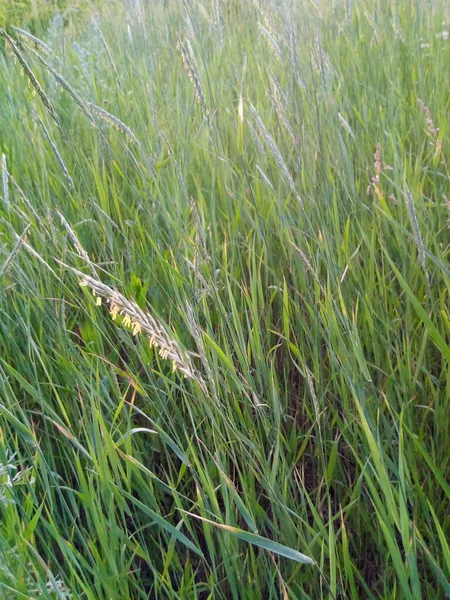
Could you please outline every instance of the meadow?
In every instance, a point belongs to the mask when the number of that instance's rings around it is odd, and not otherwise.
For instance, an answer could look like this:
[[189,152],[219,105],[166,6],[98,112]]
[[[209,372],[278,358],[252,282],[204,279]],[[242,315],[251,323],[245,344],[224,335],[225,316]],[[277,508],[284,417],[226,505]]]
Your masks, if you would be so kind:
[[123,0],[8,2],[0,10],[0,599],[144,600],[443,599],[450,596],[450,311],[449,305],[450,177],[450,8],[446,0]]

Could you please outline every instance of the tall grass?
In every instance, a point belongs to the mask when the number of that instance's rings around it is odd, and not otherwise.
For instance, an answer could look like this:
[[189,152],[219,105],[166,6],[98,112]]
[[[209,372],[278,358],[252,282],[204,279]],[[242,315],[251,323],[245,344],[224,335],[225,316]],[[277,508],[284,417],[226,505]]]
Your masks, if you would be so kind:
[[0,83],[0,151],[2,158],[0,221],[0,598],[154,599],[446,598],[450,593],[449,500],[449,420],[450,376],[448,123],[450,74],[449,10],[445,0],[426,2],[385,0],[225,2],[114,0],[87,11],[56,12],[37,42],[18,21],[2,31]]

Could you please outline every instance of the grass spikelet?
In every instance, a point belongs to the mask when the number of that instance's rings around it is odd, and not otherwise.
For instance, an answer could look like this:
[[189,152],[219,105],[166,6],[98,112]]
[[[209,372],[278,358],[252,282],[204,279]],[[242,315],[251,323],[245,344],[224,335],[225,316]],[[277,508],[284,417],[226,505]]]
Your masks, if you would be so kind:
[[16,237],[16,242],[13,248],[2,265],[0,265],[0,279],[4,273],[10,268],[12,262],[19,250],[22,244],[26,237],[29,228],[29,224],[27,226],[21,235]]
[[253,126],[251,122],[247,121],[247,125],[257,146],[260,153],[264,155],[264,146],[261,140],[260,136],[256,130]]
[[256,109],[250,101],[250,108],[260,132],[271,152],[283,176],[288,183],[291,190],[299,202],[303,207],[303,203],[297,191],[294,181],[274,140],[267,130]]
[[425,116],[427,128],[427,134],[431,140],[431,144],[435,149],[435,158],[439,156],[444,167],[446,171],[446,175],[449,182],[450,182],[450,171],[447,164],[446,158],[443,152],[442,147],[442,141],[439,136],[439,129],[435,127],[435,125],[430,110],[421,99],[417,99],[417,102],[421,110]]
[[[377,199],[383,197],[384,193],[379,181],[383,171],[391,171],[392,167],[388,165],[383,165],[383,156],[381,144],[378,142],[376,146],[375,152],[373,156],[374,160],[373,167],[374,165],[374,171],[371,177],[369,185],[367,189],[367,195],[369,195],[372,189]],[[395,196],[394,199],[395,202]]]
[[166,145],[170,156],[171,156],[179,183],[183,193],[186,198],[188,197],[186,186],[177,160],[174,153],[173,149],[164,131],[159,129],[159,133]]
[[269,96],[281,122],[285,128],[294,143],[298,142],[297,141],[297,137],[294,133],[286,113],[287,107],[287,99],[285,94],[280,85],[278,80],[272,71],[270,69],[270,77],[272,82],[273,88],[273,93],[268,92]]
[[123,324],[132,329],[134,335],[143,334],[148,338],[150,346],[156,348],[161,358],[172,361],[173,371],[178,371],[191,380],[201,383],[201,380],[195,372],[186,352],[180,346],[177,341],[171,338],[161,323],[157,320],[147,311],[142,310],[136,303],[127,299],[117,290],[109,287],[98,280],[76,271],[80,278],[80,285],[91,289],[95,297],[104,299],[108,305],[110,314],[114,321],[120,314],[123,318]]
[[57,161],[62,173],[66,180],[68,184],[70,190],[74,189],[73,181],[65,164],[62,158],[45,125],[38,113],[33,109],[32,113],[43,133],[48,142]]
[[278,97],[284,109],[286,109],[288,103],[286,95],[281,86],[277,78],[271,69],[269,69],[270,77],[273,87],[274,91],[274,95]]
[[[213,397],[218,405],[220,401],[218,394],[213,370],[209,362],[206,352],[203,338],[199,327],[196,321],[194,311],[192,305],[187,301],[185,319],[190,332],[196,344],[198,355],[209,385]],[[202,378],[200,378],[200,386],[203,390],[207,390],[205,384]]]
[[198,298],[211,294],[211,283],[208,283],[200,270],[201,265],[209,263],[211,261],[211,257],[208,252],[204,225],[200,217],[197,206],[197,202],[193,199],[191,199],[190,206],[193,217],[195,232],[193,240],[190,235],[189,239],[194,249],[193,263],[186,256],[185,259],[187,264],[194,272],[195,278],[196,294]]
[[14,188],[18,194],[21,199],[34,216],[41,226],[45,227],[41,218],[35,209],[32,204],[16,181],[14,177],[7,170],[6,172],[7,176],[10,183],[12,183]]
[[429,136],[436,142],[439,131],[435,126],[432,118],[430,109],[428,108],[422,100],[418,98],[417,102],[420,108],[424,114],[426,118],[427,130]]
[[271,101],[275,109],[280,121],[285,128],[293,142],[296,143],[296,137],[293,131],[288,119],[285,111],[285,107],[280,99],[281,97],[276,88],[273,93],[268,92]]
[[27,251],[30,255],[34,257],[49,270],[50,273],[61,283],[63,282],[54,270],[45,260],[31,245],[26,242],[26,237],[20,236],[15,232],[14,236],[17,242],[19,242]]
[[258,164],[257,163],[256,168],[257,170],[261,176],[264,182],[268,185],[270,189],[274,191],[274,189],[273,185],[267,176]]
[[352,139],[356,138],[355,137],[352,129],[350,125],[339,111],[338,113],[338,118],[340,122],[344,129],[345,129]]
[[300,73],[300,69],[298,56],[297,41],[297,35],[294,24],[294,20],[291,15],[291,17],[289,20],[288,33],[290,52],[290,59],[295,81],[298,86],[304,91],[306,90],[306,86],[302,79]]
[[282,60],[282,53],[277,41],[270,31],[263,25],[258,21],[258,25],[263,35],[266,40],[271,51],[274,56],[280,61]]
[[95,266],[90,259],[89,255],[83,247],[77,236],[61,212],[57,212],[62,224],[68,233],[78,254],[85,262],[89,267],[94,276],[97,276],[96,270]]
[[304,252],[293,242],[291,242],[292,247],[294,248],[299,255],[303,262],[305,266],[307,271],[312,274],[315,279],[318,280],[318,278],[312,266],[310,261]]
[[428,287],[430,283],[429,274],[427,269],[425,248],[419,226],[418,218],[417,213],[412,195],[408,187],[407,186],[405,194],[408,212],[410,217],[414,235],[418,250],[419,260],[425,274]]
[[367,189],[367,194],[369,195],[372,188],[374,190],[376,195],[380,194],[379,185],[380,181],[380,177],[382,170],[382,155],[381,144],[377,143],[376,149],[374,155],[374,173],[370,179],[370,183]]
[[47,54],[57,61],[61,62],[60,58],[54,53],[50,46],[40,39],[36,37],[29,32],[17,27],[12,26],[11,29],[16,32],[17,35],[22,38],[26,41],[31,41],[35,47],[39,47]]
[[111,126],[125,134],[130,141],[137,146],[140,147],[141,145],[139,141],[135,135],[129,127],[119,119],[104,109],[91,102],[86,102],[87,105],[92,114],[97,116],[107,123]]
[[224,39],[224,27],[222,21],[222,17],[220,5],[220,0],[214,0],[214,24],[216,29],[218,33],[219,43],[221,48],[223,47]]
[[115,63],[110,52],[110,50],[102,31],[97,24],[95,28],[99,36],[104,48],[109,61],[112,67],[117,84],[119,89],[123,90],[122,83]]
[[305,364],[306,377],[308,385],[313,402],[314,410],[317,423],[320,417],[320,412],[319,405],[314,385],[313,377],[309,368]]
[[32,71],[19,48],[15,40],[10,37],[4,29],[0,28],[0,35],[3,36],[22,67],[30,82],[38,94],[47,110],[59,128],[60,128],[60,121],[52,103],[43,90],[41,85]]
[[41,63],[53,76],[56,81],[62,88],[66,90],[80,108],[84,114],[88,117],[91,122],[95,127],[95,122],[87,107],[86,103],[66,80],[36,51],[33,49],[31,50],[36,57]]
[[196,68],[195,61],[188,39],[185,44],[178,35],[178,48],[180,51],[182,58],[183,66],[187,72],[194,86],[195,95],[201,107],[203,115],[209,127],[210,125],[210,119],[204,92]]
[[[276,42],[278,48],[278,44],[276,41],[277,35],[272,24],[269,13],[266,7],[258,0],[254,0],[254,4],[257,10],[263,18],[265,26],[263,27],[272,40]],[[257,25],[260,25],[259,21]],[[281,58],[281,53],[280,56]]]

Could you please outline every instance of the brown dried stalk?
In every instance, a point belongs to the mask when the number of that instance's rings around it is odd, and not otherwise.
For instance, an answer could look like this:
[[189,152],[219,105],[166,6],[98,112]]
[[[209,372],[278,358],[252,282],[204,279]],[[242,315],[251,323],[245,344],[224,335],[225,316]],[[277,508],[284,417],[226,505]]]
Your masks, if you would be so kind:
[[450,172],[443,150],[442,145],[442,141],[439,137],[439,129],[435,127],[435,125],[430,110],[421,99],[417,98],[417,102],[420,108],[424,114],[427,126],[427,134],[431,140],[431,144],[435,149],[435,158],[440,156],[441,162],[445,169],[447,178],[450,182]]
[[[378,141],[374,155],[374,175],[371,177],[369,185],[367,189],[367,195],[370,195],[371,190],[373,190],[375,195],[378,199],[384,195],[383,190],[380,185],[380,178],[383,171],[391,171],[393,167],[383,164],[382,150],[381,145]],[[394,201],[396,201],[394,196]]]

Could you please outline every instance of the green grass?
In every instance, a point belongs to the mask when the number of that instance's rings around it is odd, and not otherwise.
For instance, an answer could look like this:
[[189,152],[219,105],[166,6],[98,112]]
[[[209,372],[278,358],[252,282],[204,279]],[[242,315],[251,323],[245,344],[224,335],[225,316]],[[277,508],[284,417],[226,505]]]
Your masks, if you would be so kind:
[[[450,138],[449,134],[450,14],[446,1],[391,0],[224,2],[116,0],[47,17],[38,42],[11,26],[2,31],[0,82],[0,151],[3,155],[0,222],[0,598],[123,599],[439,599],[450,595],[449,484],[450,363],[449,258]],[[105,297],[115,287],[160,334],[159,347],[151,347],[144,331],[134,335],[123,314],[112,320]],[[175,354],[176,372],[163,350]],[[103,301],[92,294],[92,285],[103,291]],[[94,283],[79,286],[86,274]]]

